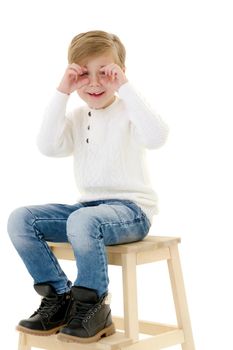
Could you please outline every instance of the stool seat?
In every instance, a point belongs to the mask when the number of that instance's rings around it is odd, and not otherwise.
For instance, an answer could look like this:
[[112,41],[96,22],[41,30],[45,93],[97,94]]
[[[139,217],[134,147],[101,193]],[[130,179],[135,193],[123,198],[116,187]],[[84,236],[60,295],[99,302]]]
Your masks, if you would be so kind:
[[[64,343],[58,340],[56,335],[48,336],[38,336],[22,333],[20,333],[19,344],[18,350],[31,350],[31,347],[35,347],[50,350],[76,350],[87,349],[110,350],[139,350],[143,349],[148,350],[156,350],[180,344],[183,350],[195,350],[191,327],[182,273],[178,250],[178,245],[182,240],[178,237],[160,237],[149,235],[142,241],[111,246],[106,247],[109,265],[116,265],[122,267],[122,276],[124,311],[124,316],[120,317],[112,316],[117,332],[109,337],[103,338],[97,342],[89,344],[68,343]],[[137,295],[137,265],[159,261],[166,260],[168,267],[176,314],[177,324],[173,325],[144,321],[138,319]],[[72,248],[69,243],[61,243],[47,242],[49,247],[58,259],[75,260]],[[140,333],[144,335],[143,339],[140,338]]]
[[[145,240],[135,242],[109,246],[106,247],[108,253],[125,253],[134,252],[145,251],[158,248],[167,247],[181,242],[181,238],[177,237],[165,237],[167,236],[160,237],[149,235],[144,239]],[[70,243],[62,243],[48,242],[48,245],[54,250],[61,248],[66,248],[64,249],[70,248]]]

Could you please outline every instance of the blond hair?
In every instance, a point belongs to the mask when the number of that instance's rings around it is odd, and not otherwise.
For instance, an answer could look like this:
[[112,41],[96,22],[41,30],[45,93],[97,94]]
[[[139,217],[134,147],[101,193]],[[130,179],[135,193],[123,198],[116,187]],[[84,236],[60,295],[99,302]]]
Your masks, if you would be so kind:
[[78,64],[82,63],[85,59],[96,56],[101,55],[107,52],[111,52],[113,54],[115,61],[121,68],[125,68],[125,63],[126,51],[124,46],[120,40],[116,35],[102,31],[96,30],[98,31],[90,31],[76,35],[72,40],[69,46],[68,51],[68,60],[69,64],[74,63]]

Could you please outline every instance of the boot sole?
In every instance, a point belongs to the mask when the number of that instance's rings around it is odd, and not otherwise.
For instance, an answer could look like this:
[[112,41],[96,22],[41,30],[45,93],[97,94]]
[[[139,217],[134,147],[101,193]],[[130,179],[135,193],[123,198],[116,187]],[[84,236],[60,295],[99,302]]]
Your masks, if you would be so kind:
[[114,324],[111,324],[111,325],[106,328],[105,328],[99,332],[94,336],[93,337],[83,338],[66,334],[64,333],[59,333],[57,337],[59,341],[68,342],[87,343],[97,342],[99,340],[104,337],[110,336],[111,335],[115,333],[115,328]]
[[65,324],[58,327],[48,330],[43,331],[41,330],[36,330],[24,327],[20,325],[19,324],[16,328],[17,331],[28,334],[42,336],[47,336],[55,334],[59,332],[65,325]]

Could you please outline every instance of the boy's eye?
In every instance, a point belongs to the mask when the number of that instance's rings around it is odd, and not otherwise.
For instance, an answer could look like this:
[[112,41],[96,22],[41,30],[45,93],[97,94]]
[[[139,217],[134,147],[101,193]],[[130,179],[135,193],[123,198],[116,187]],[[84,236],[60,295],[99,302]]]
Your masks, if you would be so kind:
[[85,72],[80,75],[81,77],[89,74],[87,73],[89,72]]

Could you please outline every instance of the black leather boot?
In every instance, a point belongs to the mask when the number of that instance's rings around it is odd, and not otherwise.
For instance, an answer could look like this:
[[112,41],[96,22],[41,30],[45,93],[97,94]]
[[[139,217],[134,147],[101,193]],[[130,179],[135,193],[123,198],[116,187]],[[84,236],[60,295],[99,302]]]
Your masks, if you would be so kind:
[[107,304],[105,304],[106,294],[99,298],[95,291],[84,287],[74,286],[71,291],[73,300],[73,305],[71,313],[71,317],[66,326],[62,329],[58,335],[58,339],[62,341],[70,342],[89,343],[97,341],[102,337],[110,335],[115,332],[115,328],[112,322],[110,306]]
[[57,294],[54,288],[47,284],[35,284],[34,287],[39,295],[43,296],[40,306],[36,312],[27,319],[21,320],[18,325],[16,329],[21,332],[38,335],[48,335],[56,333],[66,324],[68,319],[71,306],[71,293]]

